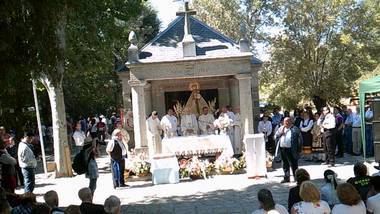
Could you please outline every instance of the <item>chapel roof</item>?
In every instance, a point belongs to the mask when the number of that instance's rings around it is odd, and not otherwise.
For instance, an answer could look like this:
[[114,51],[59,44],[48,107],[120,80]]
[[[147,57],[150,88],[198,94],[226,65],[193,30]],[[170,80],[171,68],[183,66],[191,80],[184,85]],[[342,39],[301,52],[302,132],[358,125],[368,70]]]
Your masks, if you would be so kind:
[[[234,41],[194,17],[190,16],[189,19],[191,33],[196,43],[196,59],[219,58],[235,57],[244,56],[248,56],[251,52],[240,52],[238,44]],[[184,16],[180,16],[173,20],[164,31],[160,33],[140,50],[139,57],[139,61],[143,63],[166,62],[183,60],[182,40],[184,35]],[[263,64],[260,60],[252,56],[251,64]]]

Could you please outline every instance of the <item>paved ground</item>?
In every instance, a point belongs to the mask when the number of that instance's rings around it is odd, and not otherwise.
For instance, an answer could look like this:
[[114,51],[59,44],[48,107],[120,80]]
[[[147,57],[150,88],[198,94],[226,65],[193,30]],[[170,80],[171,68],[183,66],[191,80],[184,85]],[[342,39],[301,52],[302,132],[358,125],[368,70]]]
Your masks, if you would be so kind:
[[[282,177],[282,169],[277,167],[274,171],[268,173],[268,178],[256,180],[248,179],[245,174],[237,175],[225,175],[219,176],[206,180],[195,180],[197,181],[184,180],[177,184],[158,185],[154,186],[149,182],[137,182],[129,183],[131,186],[127,188],[114,190],[112,186],[111,177],[108,166],[109,161],[105,156],[97,160],[100,170],[100,176],[94,198],[95,203],[103,204],[105,199],[111,195],[116,195],[121,199],[123,206],[122,213],[192,213],[196,214],[201,213],[249,213],[258,208],[257,193],[261,188],[269,188],[272,192],[276,201],[281,204],[287,206],[288,188],[296,183],[286,184],[280,184]],[[81,204],[77,195],[79,189],[88,185],[88,181],[83,175],[70,178],[62,178],[58,179],[44,178],[44,174],[37,174],[37,186],[35,190],[39,201],[43,200],[41,196],[48,190],[56,190],[60,198],[60,206],[66,207],[71,204]],[[339,179],[343,182],[353,175],[353,164],[357,161],[361,161],[363,158],[348,156],[337,160],[337,166],[331,169],[337,172]],[[311,174],[311,178],[315,181],[317,185],[321,185],[323,181],[323,171],[328,168],[312,162],[301,162],[300,167],[305,169]],[[373,159],[367,160],[369,168],[371,174],[375,172]],[[22,194],[22,189],[17,191]]]

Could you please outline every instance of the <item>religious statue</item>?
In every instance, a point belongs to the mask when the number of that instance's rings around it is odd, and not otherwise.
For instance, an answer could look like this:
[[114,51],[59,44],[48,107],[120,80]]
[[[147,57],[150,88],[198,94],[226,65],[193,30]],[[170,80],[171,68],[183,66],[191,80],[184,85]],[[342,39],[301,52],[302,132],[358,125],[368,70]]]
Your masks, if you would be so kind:
[[200,87],[199,83],[195,82],[196,83],[190,83],[189,88],[192,92],[184,108],[185,109],[186,109],[190,112],[183,112],[182,114],[186,113],[187,114],[193,114],[197,116],[198,117],[202,112],[203,107],[209,107],[207,103],[204,99],[200,94]]

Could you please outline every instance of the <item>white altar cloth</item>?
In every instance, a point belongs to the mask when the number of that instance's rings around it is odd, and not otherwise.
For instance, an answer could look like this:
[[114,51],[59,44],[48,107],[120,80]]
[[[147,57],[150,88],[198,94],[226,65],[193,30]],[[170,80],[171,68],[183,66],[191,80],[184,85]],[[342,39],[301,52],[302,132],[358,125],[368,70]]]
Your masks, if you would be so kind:
[[221,152],[226,155],[231,156],[233,155],[233,150],[231,142],[227,135],[206,135],[202,136],[187,136],[168,138],[164,138],[162,141],[162,153],[172,153],[178,155],[193,155],[210,154],[214,154],[218,152]]
[[161,154],[159,155],[155,155],[151,161],[151,166],[150,170],[152,174],[152,180],[153,184],[161,184],[174,183],[178,183],[179,181],[179,167],[177,157],[173,154]]
[[265,142],[264,135],[262,134],[246,134],[243,140],[245,144],[246,153],[247,174],[249,178],[259,176],[259,177],[266,176],[267,172],[266,165],[266,159]]

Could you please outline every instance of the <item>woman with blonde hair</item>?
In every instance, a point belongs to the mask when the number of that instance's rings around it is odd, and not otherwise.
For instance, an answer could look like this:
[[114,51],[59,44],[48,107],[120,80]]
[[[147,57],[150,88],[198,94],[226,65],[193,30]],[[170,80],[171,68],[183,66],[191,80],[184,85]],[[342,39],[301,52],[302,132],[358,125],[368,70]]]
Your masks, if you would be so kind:
[[337,186],[337,194],[341,204],[339,204],[335,205],[332,211],[333,214],[342,214],[340,213],[349,214],[366,214],[366,207],[359,194],[355,187],[352,184],[348,183],[344,183]]
[[294,214],[330,214],[331,211],[329,206],[327,202],[321,200],[320,197],[320,193],[317,187],[310,181],[304,181],[301,185],[299,194],[301,198],[303,201],[297,203],[292,206],[291,213]]

